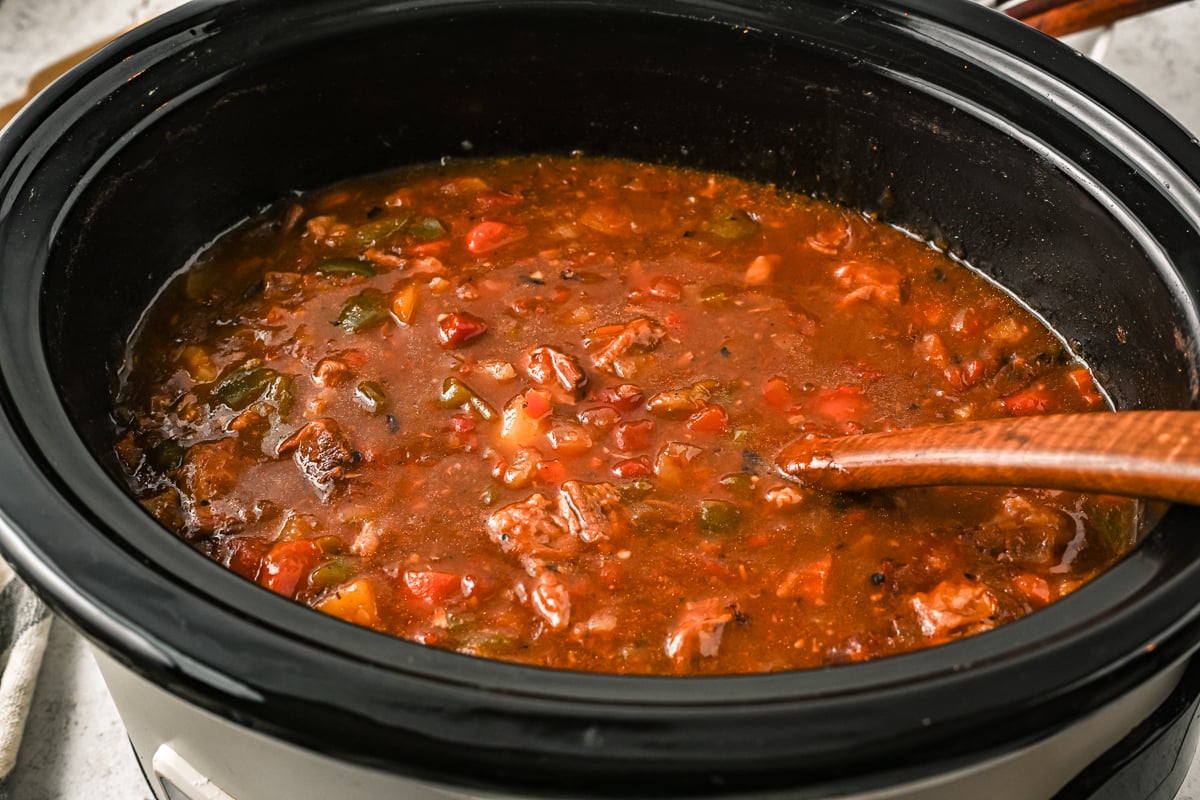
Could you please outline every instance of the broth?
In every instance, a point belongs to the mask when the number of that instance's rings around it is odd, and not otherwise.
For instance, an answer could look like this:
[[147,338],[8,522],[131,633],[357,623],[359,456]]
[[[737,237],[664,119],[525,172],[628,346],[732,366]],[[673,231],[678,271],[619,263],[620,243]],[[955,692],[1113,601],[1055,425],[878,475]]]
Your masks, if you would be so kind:
[[948,420],[1107,409],[1090,373],[1033,314],[978,274],[901,232],[834,205],[723,175],[611,159],[524,157],[429,166],[349,182],[283,202],[219,239],[165,288],[134,337],[117,403],[118,453],[145,508],[193,547],[268,589],[354,623],[422,643],[485,657],[565,669],[644,674],[728,674],[806,668],[891,655],[988,630],[1062,597],[1118,559],[1135,542],[1133,501],[1052,491],[980,488],[912,489],[850,496],[810,491],[784,479],[772,465],[781,446],[800,435],[852,435]]

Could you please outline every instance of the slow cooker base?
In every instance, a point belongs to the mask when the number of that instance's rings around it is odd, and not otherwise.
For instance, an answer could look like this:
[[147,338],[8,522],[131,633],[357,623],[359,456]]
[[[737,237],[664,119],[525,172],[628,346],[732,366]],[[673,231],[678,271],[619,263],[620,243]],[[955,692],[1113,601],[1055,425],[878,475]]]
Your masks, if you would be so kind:
[[1174,800],[1183,784],[1197,750],[1200,727],[1196,723],[1200,705],[1200,660],[1193,659],[1174,691],[1146,720],[1084,770],[1055,796],[1054,800]]
[[[129,672],[98,650],[96,660],[125,720],[139,764],[156,800],[251,800],[277,796],[286,785],[290,797],[391,797],[418,800],[514,797],[507,791],[470,792],[330,760],[328,756],[310,751],[297,758],[299,751],[215,717],[175,698]],[[1125,717],[1132,730],[1088,762],[1051,800],[1174,800],[1197,749],[1200,725],[1195,724],[1200,708],[1200,660],[1193,660],[1184,668],[1172,667],[1150,682],[1164,682],[1159,701],[1141,704],[1155,709],[1139,723],[1140,716]],[[957,798],[968,784],[977,797],[1036,796],[1022,791],[1012,796],[1013,774],[976,768],[947,783],[942,780],[866,792],[866,797]],[[1015,757],[1022,770],[1041,770],[1053,764],[1067,766],[1061,746],[1046,741]],[[1074,725],[1051,738],[1094,737],[1095,731]],[[163,770],[160,756],[165,752],[180,763],[183,770]],[[797,788],[796,797],[816,797],[811,792]],[[1104,726],[1117,725],[1127,710]],[[174,779],[168,787],[162,780],[163,775]],[[847,800],[860,794],[837,795]],[[592,795],[581,787],[578,796]],[[773,797],[793,796],[788,791]]]

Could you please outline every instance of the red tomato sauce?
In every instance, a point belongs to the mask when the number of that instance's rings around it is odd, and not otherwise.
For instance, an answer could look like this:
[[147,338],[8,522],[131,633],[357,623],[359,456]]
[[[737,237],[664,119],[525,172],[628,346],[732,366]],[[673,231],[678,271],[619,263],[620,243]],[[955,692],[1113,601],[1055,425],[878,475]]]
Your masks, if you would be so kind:
[[533,157],[457,163],[356,180],[281,203],[221,238],[165,288],[134,337],[116,406],[117,451],[145,508],[193,547],[267,589],[362,626],[461,653],[558,668],[619,673],[726,674],[805,668],[897,654],[988,630],[1055,601],[1118,559],[1134,543],[1136,506],[1129,501],[1052,491],[958,488],[893,491],[849,496],[812,492],[786,480],[773,465],[779,449],[799,435],[852,435],[942,421],[1107,408],[1089,372],[1038,319],[985,279],[918,240],[846,209],[733,177],[615,160]]

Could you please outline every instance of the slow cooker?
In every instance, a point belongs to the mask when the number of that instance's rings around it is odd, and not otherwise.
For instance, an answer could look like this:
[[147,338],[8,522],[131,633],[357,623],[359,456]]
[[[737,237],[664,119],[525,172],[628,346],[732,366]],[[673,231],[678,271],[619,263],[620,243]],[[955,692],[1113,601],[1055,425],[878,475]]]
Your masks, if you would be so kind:
[[725,170],[836,200],[909,230],[1003,283],[1043,316],[1093,365],[1120,409],[1196,406],[1200,289],[1200,147],[1139,94],[1065,46],[965,0],[679,0],[664,2],[510,0],[243,0],[192,3],[122,37],[48,89],[0,135],[0,551],[50,604],[90,639],[157,800],[408,797],[909,798],[1170,797],[1188,766],[1200,677],[1189,661],[1200,640],[1200,509],[1174,506],[1148,523],[1142,544],[1111,570],[1056,604],[1002,629],[914,654],[827,669],[740,677],[684,679],[578,674],[511,665],[440,651],[356,628],[274,596],[214,564],[163,530],[126,494],[112,450],[111,393],[126,339],[159,286],[207,241],[285,193],[403,164],[508,153],[581,151]]

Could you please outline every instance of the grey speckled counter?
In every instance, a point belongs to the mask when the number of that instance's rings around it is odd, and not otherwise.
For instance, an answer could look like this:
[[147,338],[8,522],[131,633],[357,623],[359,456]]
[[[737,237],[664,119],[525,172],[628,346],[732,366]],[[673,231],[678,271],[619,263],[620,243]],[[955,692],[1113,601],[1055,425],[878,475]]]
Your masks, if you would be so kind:
[[[126,740],[124,729],[99,675],[88,646],[65,623],[55,623],[13,785],[11,800],[140,800],[151,798]],[[143,20],[181,4],[180,0],[0,0],[0,106],[19,95],[30,75],[57,60]],[[1102,62],[1166,108],[1187,128],[1200,132],[1200,49],[1196,45],[1200,31],[1200,3],[1191,2],[1120,24]],[[1178,800],[1200,800],[1200,765],[1194,765]]]

